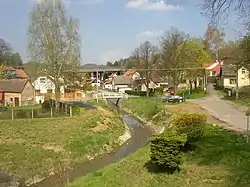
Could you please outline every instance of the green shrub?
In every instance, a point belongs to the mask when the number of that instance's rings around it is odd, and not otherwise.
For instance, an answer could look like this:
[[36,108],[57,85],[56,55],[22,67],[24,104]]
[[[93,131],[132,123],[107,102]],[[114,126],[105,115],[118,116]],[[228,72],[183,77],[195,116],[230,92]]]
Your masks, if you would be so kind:
[[80,115],[81,111],[81,107],[79,106],[73,106],[72,109],[72,115],[75,116],[76,116]]
[[42,108],[48,108],[46,109],[51,108],[51,100],[45,100],[42,104]]
[[183,158],[183,154],[182,150],[187,140],[187,135],[183,134],[179,134],[173,131],[166,131],[166,132],[160,135],[152,137],[150,141],[150,145],[151,155],[150,154],[151,159],[151,163],[152,163],[158,166],[159,168],[164,169],[169,169],[174,170],[179,169],[179,166],[183,163],[184,159]]
[[155,96],[159,96],[163,95],[164,88],[162,87],[157,87],[156,89],[155,87],[154,94]]
[[142,96],[146,96],[146,91],[140,91],[130,90],[126,90],[125,93],[127,93],[129,95]]
[[31,116],[31,111],[27,110],[29,111],[25,110],[18,110],[14,111],[15,113],[15,115],[17,119],[24,118],[30,118]]
[[187,143],[190,144],[197,141],[198,140],[203,137],[204,131],[204,124],[205,124],[207,119],[206,115],[200,114],[193,114],[185,113],[182,113],[175,115],[173,119],[172,124],[174,128],[177,132],[181,134],[183,133],[187,134]]

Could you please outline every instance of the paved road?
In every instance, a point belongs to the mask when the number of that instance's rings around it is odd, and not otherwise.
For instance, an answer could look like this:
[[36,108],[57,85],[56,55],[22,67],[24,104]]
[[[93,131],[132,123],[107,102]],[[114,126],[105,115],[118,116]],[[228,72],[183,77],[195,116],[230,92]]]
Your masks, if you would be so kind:
[[231,104],[227,101],[221,100],[220,97],[219,93],[213,90],[212,85],[209,85],[208,90],[210,94],[208,97],[200,99],[190,100],[190,102],[193,102],[199,105],[203,108],[210,112],[213,116],[221,120],[226,122],[229,126],[233,127],[233,129],[242,131],[246,130],[246,122],[247,120],[244,112],[236,108],[235,105]]

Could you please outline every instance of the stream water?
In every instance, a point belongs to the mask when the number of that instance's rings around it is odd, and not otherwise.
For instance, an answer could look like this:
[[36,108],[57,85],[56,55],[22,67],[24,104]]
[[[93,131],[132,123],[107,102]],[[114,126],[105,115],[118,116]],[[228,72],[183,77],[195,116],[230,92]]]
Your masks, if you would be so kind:
[[137,119],[119,110],[120,109],[111,103],[108,105],[113,109],[118,110],[120,113],[123,120],[127,125],[130,129],[131,133],[131,138],[124,143],[117,151],[109,154],[101,155],[103,156],[98,156],[91,160],[82,164],[75,168],[71,171],[67,173],[68,181],[62,179],[62,174],[56,174],[47,178],[40,182],[31,186],[32,187],[59,187],[78,178],[86,175],[90,173],[98,170],[112,163],[114,163],[136,151],[146,145],[149,138],[153,133],[153,131],[146,127]]

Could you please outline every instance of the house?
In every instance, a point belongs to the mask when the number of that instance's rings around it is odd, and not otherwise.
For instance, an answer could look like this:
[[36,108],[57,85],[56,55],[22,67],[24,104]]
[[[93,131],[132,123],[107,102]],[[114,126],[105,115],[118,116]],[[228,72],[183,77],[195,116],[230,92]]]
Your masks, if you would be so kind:
[[132,90],[132,77],[126,76],[115,76],[112,81],[112,90],[123,93],[126,91],[124,90]]
[[[54,97],[55,95],[55,85],[53,81],[53,77],[50,76],[43,73],[41,73],[41,75],[37,77],[33,83],[33,84],[35,91],[35,99],[37,103],[43,102],[45,100],[45,96]],[[60,85],[60,89],[61,97],[64,93],[65,91],[65,87],[63,84],[61,87]],[[64,83],[63,79],[61,79],[62,84]]]
[[209,76],[217,76],[219,74],[221,66],[223,66],[224,62],[222,59],[219,63],[216,59],[216,62],[212,62],[212,63],[205,64],[205,69],[209,71]]
[[[136,79],[138,80],[134,80],[133,85],[134,90],[143,91],[147,91],[147,87],[145,81],[145,79]],[[150,79],[148,87],[150,88],[148,89],[153,89],[157,88],[161,86],[162,80],[160,76],[152,76]]]
[[112,88],[113,84],[112,86],[112,80],[107,80],[104,84],[103,88],[106,89],[112,90],[113,86]]
[[250,85],[249,72],[245,67],[240,67],[242,68],[238,69],[238,77],[236,77],[236,68],[235,67],[231,65],[232,66],[223,66],[221,71],[220,74],[219,80],[217,80],[217,84],[220,86],[232,88],[236,87],[236,78],[238,79],[238,86],[241,87]]
[[135,70],[129,69],[131,70],[126,71],[124,74],[124,76],[129,77],[131,77],[133,81],[137,79],[140,79],[141,78],[140,73],[139,73]]
[[7,79],[3,80],[0,80],[0,102],[5,105],[14,106],[21,106],[34,104],[35,100],[35,93],[34,88],[29,80],[30,79]]

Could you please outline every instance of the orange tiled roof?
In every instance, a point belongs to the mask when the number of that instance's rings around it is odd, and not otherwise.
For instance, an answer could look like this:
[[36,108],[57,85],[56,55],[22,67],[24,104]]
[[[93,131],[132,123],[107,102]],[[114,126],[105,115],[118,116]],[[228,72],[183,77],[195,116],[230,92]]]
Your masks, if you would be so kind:
[[124,75],[125,76],[133,76],[134,73],[136,73],[136,70],[129,70],[125,72]]
[[25,71],[21,69],[16,69],[16,74],[17,72],[18,77],[23,78],[29,78]]

